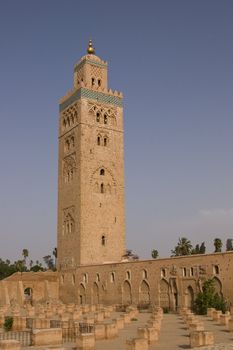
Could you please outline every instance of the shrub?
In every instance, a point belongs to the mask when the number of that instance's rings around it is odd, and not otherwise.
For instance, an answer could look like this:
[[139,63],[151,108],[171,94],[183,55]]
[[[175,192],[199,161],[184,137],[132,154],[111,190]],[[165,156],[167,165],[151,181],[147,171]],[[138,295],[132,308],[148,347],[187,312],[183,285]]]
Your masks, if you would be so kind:
[[6,316],[5,321],[3,326],[5,331],[10,331],[12,329],[13,323],[13,317],[7,317]]
[[168,314],[170,311],[168,307],[163,307],[163,312],[164,314]]
[[224,298],[217,293],[216,293],[213,279],[207,279],[203,284],[203,291],[198,293],[197,297],[194,303],[194,311],[198,314],[204,315],[207,314],[207,308],[214,308],[217,310],[221,310],[224,314],[226,310],[226,302]]

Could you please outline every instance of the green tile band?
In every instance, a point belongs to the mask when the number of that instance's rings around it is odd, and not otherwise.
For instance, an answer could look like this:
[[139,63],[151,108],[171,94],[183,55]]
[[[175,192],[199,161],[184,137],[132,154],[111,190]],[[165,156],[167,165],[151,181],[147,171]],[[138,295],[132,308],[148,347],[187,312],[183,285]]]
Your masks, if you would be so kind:
[[108,104],[115,105],[121,107],[122,107],[123,102],[121,97],[114,96],[106,94],[102,92],[99,92],[91,90],[84,88],[80,88],[71,95],[67,100],[60,104],[59,108],[60,112],[61,112],[76,101],[80,99],[81,98],[85,98],[89,99],[94,100]]
[[84,59],[84,60],[79,63],[80,64],[75,65],[74,70],[75,72],[82,67],[85,63],[90,63],[88,64],[94,65],[98,67],[105,68],[107,68],[107,64],[94,61],[88,59]]

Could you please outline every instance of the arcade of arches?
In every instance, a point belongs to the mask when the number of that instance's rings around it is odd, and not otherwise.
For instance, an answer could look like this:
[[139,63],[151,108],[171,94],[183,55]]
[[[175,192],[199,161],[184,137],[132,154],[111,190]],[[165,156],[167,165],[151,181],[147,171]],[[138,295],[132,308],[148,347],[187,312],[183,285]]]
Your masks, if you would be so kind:
[[[131,304],[144,305],[153,304],[173,310],[185,306],[191,308],[197,294],[202,289],[203,280],[210,278],[214,278],[217,293],[224,296],[228,301],[233,303],[233,298],[230,287],[231,281],[223,277],[233,269],[230,263],[230,258],[233,258],[233,252],[221,254],[212,254],[200,256],[180,257],[174,258],[153,260],[89,266],[81,266],[76,270],[59,273],[64,277],[64,284],[59,286],[60,296],[63,302],[95,303],[110,304],[122,304],[127,305]],[[72,273],[76,275],[75,279],[76,284],[71,286],[70,277]],[[76,296],[71,301],[70,295]],[[71,288],[75,288],[73,292],[69,292]],[[218,269],[212,268],[217,265]],[[83,283],[84,274],[86,277]]]
[[[233,256],[233,252],[228,252],[223,254],[212,254],[201,256],[195,256],[132,262],[127,262],[115,264],[109,264],[82,266],[74,270],[69,270],[60,273],[52,272],[29,273],[15,274],[0,282],[0,305],[15,302],[23,305],[26,302],[41,302],[53,299],[59,299],[65,303],[92,304],[128,304],[143,305],[153,304],[174,310],[182,306],[191,307],[197,294],[202,288],[203,279],[214,278],[216,292],[226,298],[229,304],[233,304],[233,298],[232,291],[233,287],[231,279],[229,277],[233,272],[233,267],[231,263]],[[186,265],[186,275],[182,274]]]

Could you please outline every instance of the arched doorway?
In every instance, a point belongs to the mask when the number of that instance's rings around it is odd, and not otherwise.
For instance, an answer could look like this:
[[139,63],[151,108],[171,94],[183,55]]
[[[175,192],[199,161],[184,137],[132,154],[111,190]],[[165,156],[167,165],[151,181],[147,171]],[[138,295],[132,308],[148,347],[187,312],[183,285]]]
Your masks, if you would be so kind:
[[132,299],[131,286],[129,282],[130,281],[124,281],[122,291],[122,302],[124,305],[128,305],[132,304]]
[[79,289],[79,301],[80,305],[82,305],[86,303],[86,291],[84,286],[81,282]]
[[93,286],[93,304],[99,304],[99,288],[96,282],[95,282]]
[[194,304],[194,292],[192,287],[190,286],[189,285],[185,292],[185,307],[188,307],[186,308],[192,309]]
[[169,289],[169,285],[167,281],[163,279],[162,279],[160,283],[160,307],[164,308],[168,308],[169,310],[170,306]]
[[140,287],[139,292],[139,304],[142,305],[148,305],[150,302],[150,289],[148,283],[144,280],[143,280]]
[[32,303],[33,297],[33,292],[32,288],[28,287],[24,289],[24,298],[26,303]]
[[175,278],[171,278],[170,281],[170,292],[171,290],[170,299],[170,308],[173,310],[177,310],[178,306],[178,292],[176,280]]

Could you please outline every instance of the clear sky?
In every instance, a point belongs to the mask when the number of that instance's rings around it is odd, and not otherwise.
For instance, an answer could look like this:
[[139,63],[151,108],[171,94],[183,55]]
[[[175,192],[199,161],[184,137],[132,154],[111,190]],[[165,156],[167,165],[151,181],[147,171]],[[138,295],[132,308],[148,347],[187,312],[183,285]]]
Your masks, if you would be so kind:
[[117,0],[91,0],[87,1],[69,0],[0,0],[0,7],[0,229],[0,257],[14,259],[19,257],[23,248],[28,248],[34,260],[50,253],[56,243],[58,101],[72,86],[73,65],[85,52],[88,40],[92,37],[97,55],[109,62],[109,86],[124,92],[127,248],[135,250],[142,258],[150,257],[151,248],[159,249],[160,257],[168,256],[180,236],[185,236],[195,244],[205,241],[209,252],[213,251],[213,238],[220,237],[225,242],[227,237],[233,238],[233,0]]

